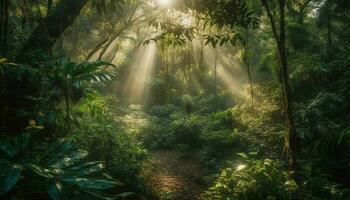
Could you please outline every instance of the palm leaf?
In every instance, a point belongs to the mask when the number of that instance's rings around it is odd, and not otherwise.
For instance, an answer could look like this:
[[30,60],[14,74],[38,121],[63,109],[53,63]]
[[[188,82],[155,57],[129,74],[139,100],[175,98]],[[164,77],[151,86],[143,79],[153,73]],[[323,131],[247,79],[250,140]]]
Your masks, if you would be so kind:
[[9,169],[7,167],[5,172],[6,174],[2,179],[1,177],[0,186],[0,197],[8,192],[15,186],[19,179],[22,171],[22,169],[21,167],[16,165],[12,165]]
[[95,189],[102,190],[117,187],[115,186],[120,186],[124,185],[120,182],[111,181],[94,179],[82,178],[69,177],[67,178],[61,178],[60,180],[63,182],[68,183],[66,184],[76,185],[83,188],[91,189]]

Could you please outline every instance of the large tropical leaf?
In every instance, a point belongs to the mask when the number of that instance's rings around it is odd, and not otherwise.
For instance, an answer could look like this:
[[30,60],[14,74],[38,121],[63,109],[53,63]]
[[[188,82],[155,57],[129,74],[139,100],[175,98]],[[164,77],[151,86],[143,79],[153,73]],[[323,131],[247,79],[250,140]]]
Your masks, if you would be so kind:
[[50,197],[54,200],[64,200],[66,199],[64,194],[63,193],[63,185],[59,182],[53,181],[55,182],[50,183],[48,190],[48,193]]
[[68,184],[80,186],[80,187],[90,189],[95,189],[102,190],[112,188],[114,187],[124,185],[120,182],[111,181],[94,179],[81,178],[69,177],[67,178],[61,178],[60,180]]
[[50,167],[57,168],[61,168],[73,165],[78,162],[87,157],[88,153],[87,151],[79,150],[77,150],[77,151],[69,155],[66,155],[63,159],[59,160],[51,165]]
[[4,168],[5,170],[1,172],[0,185],[0,197],[8,192],[15,186],[19,179],[22,171],[22,169],[20,166],[16,165],[11,165],[13,166],[8,166]]
[[13,137],[4,137],[0,139],[0,149],[10,157],[12,157],[19,153],[20,152],[25,149],[28,144],[29,138],[29,134],[21,134],[21,135]]
[[104,165],[100,162],[88,162],[81,165],[75,166],[67,169],[68,173],[73,174],[76,176],[84,176],[89,175],[94,173],[99,172],[103,169],[104,169]]

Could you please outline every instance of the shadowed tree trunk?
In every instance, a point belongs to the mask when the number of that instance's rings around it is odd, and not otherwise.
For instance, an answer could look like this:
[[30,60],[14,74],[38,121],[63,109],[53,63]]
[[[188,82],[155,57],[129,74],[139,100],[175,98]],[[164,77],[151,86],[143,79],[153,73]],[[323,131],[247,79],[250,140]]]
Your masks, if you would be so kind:
[[61,0],[49,14],[42,21],[34,30],[20,53],[17,56],[17,60],[19,60],[21,55],[29,53],[34,50],[37,50],[45,52],[50,53],[51,50],[56,41],[62,34],[74,21],[79,15],[82,8],[87,4],[88,0]]
[[265,9],[271,24],[273,34],[276,41],[280,59],[280,75],[283,91],[284,110],[286,126],[285,143],[285,151],[287,155],[288,162],[290,170],[296,171],[298,169],[298,165],[296,155],[298,147],[297,142],[298,142],[293,115],[292,100],[292,93],[290,84],[289,80],[288,67],[285,42],[286,44],[285,27],[285,0],[278,0],[280,16],[279,20],[280,28],[278,33],[275,21],[271,11],[267,2],[267,0],[261,0],[262,3]]
[[47,0],[47,15],[50,13],[52,8],[53,2],[52,0]]
[[218,88],[217,90],[218,86],[217,73],[218,68],[217,70],[218,65],[217,67],[218,63],[218,50],[215,46],[214,52],[215,50],[214,66],[214,90],[215,98],[217,98],[218,94]]
[[254,93],[252,77],[251,73],[251,69],[248,57],[249,57],[249,38],[249,27],[245,30],[246,32],[246,40],[243,42],[244,52],[245,50],[244,55],[243,61],[244,59],[244,64],[245,64],[248,76],[248,78],[250,86],[250,90],[251,100],[252,108],[254,108]]
[[9,0],[2,0],[0,3],[0,56],[6,57],[7,56],[8,44],[8,34],[9,16],[9,8],[10,4]]

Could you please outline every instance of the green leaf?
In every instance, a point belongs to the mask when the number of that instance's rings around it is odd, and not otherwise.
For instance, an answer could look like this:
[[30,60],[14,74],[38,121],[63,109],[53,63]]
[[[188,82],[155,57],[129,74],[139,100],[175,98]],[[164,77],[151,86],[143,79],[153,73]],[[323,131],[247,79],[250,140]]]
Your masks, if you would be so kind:
[[78,178],[70,177],[68,178],[61,178],[61,181],[72,185],[76,185],[81,187],[83,188],[94,189],[98,189],[100,190],[112,188],[117,186],[121,186],[124,184],[120,182],[102,180],[92,179],[82,178]]
[[77,166],[67,169],[68,173],[73,174],[76,176],[83,176],[87,175],[101,171],[104,167],[104,165],[100,162],[90,162]]
[[96,198],[106,200],[124,199],[125,199],[130,196],[134,194],[135,193],[129,192],[127,192],[116,195],[110,196],[106,196],[102,194],[98,193],[94,191],[91,191],[82,189],[82,191]]
[[62,159],[52,164],[51,167],[58,168],[70,166],[80,161],[86,157],[87,157],[88,153],[87,151],[79,150],[78,151],[73,153],[70,155],[68,155]]
[[52,178],[51,171],[47,169],[41,167],[34,164],[30,164],[25,166],[27,167],[35,173],[45,178]]
[[47,193],[48,191],[49,196],[54,200],[62,200],[66,199],[63,193],[62,188],[63,190],[63,185],[59,182],[54,182],[50,183],[49,187]]
[[19,179],[22,171],[22,169],[21,167],[17,165],[12,165],[6,172],[6,176],[3,178],[1,178],[0,187],[0,197],[8,192],[15,186]]
[[17,154],[17,151],[14,146],[10,144],[5,141],[1,141],[0,145],[0,149],[10,157],[12,157]]
[[239,156],[245,159],[246,159],[250,158],[244,153],[237,153]]
[[64,155],[73,148],[73,144],[72,141],[65,139],[59,139],[54,143],[50,145],[50,148],[41,155],[41,158],[43,158],[48,155],[50,154],[54,155],[54,158],[50,159],[48,163],[50,164],[55,163],[62,159],[63,154]]
[[0,139],[0,149],[4,152],[10,157],[12,157],[16,155],[27,147],[29,139],[29,134],[21,134],[21,135],[13,137],[8,137]]

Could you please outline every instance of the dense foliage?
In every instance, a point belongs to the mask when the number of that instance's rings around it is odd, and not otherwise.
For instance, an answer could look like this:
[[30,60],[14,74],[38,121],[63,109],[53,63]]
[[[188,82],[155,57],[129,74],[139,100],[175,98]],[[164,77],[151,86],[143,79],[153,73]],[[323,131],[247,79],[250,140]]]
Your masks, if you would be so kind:
[[[196,177],[197,198],[206,200],[305,199],[328,199],[341,200],[350,198],[350,124],[350,70],[350,2],[345,0],[130,0],[0,0],[0,199],[173,199],[178,197],[159,196],[161,189],[148,184],[153,171],[160,165],[157,152],[170,152],[195,160],[202,169],[196,169],[201,177]],[[176,180],[171,173],[159,174],[165,190]]]

